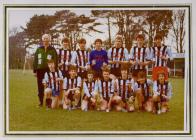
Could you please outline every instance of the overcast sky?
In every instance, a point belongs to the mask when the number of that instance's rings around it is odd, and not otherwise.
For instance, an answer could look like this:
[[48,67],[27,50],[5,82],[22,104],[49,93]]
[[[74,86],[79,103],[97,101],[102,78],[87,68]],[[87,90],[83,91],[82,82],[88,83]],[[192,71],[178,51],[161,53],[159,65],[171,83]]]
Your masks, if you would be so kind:
[[[40,15],[44,14],[47,15],[53,15],[56,11],[60,10],[64,10],[62,8],[60,9],[39,9],[26,9],[23,8],[19,9],[10,9],[8,14],[9,24],[9,30],[10,30],[15,27],[21,27],[19,26],[26,27],[26,24],[31,20],[29,19],[35,15],[35,14]],[[96,38],[101,38],[102,40],[106,40],[108,37],[108,30],[106,25],[102,25],[104,26],[97,26],[96,29],[97,29],[104,32],[105,33],[93,33],[89,34],[92,36],[86,35],[83,37],[87,39],[87,45],[89,45],[93,43]],[[79,15],[83,14],[87,16],[91,15],[90,10],[85,9],[81,9],[77,10],[73,9],[70,11],[72,11]],[[118,30],[114,27],[111,27],[111,32],[113,38]],[[106,21],[102,19],[98,19],[101,20],[102,23],[105,23]]]

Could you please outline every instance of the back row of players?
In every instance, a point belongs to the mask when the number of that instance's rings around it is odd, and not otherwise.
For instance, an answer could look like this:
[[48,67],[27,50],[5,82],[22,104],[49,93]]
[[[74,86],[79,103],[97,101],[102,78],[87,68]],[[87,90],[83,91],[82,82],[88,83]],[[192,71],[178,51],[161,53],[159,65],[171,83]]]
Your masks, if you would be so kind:
[[[162,36],[158,35],[155,36],[155,47],[149,48],[144,46],[144,36],[140,34],[136,37],[137,45],[131,48],[130,55],[126,48],[122,47],[123,42],[122,38],[118,36],[116,37],[114,46],[107,51],[102,48],[102,39],[95,39],[95,49],[90,52],[85,48],[86,44],[86,39],[79,39],[79,49],[75,51],[70,50],[70,43],[69,39],[65,38],[62,41],[63,47],[56,52],[54,48],[50,46],[50,35],[46,34],[42,36],[43,46],[39,47],[35,53],[34,68],[34,72],[36,73],[38,86],[40,105],[41,107],[43,104],[44,90],[45,87],[46,105],[49,107],[55,108],[62,104],[64,109],[68,109],[70,110],[81,106],[81,110],[95,109],[109,111],[112,109],[119,111],[134,111],[136,106],[141,110],[145,110],[159,113],[168,111],[168,102],[171,97],[171,86],[168,82],[167,61],[172,58],[170,50],[168,47],[162,44]],[[153,82],[146,78],[146,66],[150,64],[154,64],[153,73]]]

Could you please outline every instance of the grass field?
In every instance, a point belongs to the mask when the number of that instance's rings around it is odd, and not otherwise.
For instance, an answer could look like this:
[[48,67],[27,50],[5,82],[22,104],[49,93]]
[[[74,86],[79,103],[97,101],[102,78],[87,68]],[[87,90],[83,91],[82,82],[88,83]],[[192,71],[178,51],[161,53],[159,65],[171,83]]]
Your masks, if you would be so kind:
[[10,131],[74,131],[114,131],[112,130],[121,131],[160,131],[164,130],[168,131],[172,130],[183,130],[184,118],[183,114],[184,106],[183,108],[184,100],[184,79],[170,79],[173,87],[173,92],[174,94],[170,103],[170,112],[165,114],[157,115],[145,112],[135,112],[131,113],[117,112],[108,112],[110,113],[93,111],[83,112],[79,110],[70,111],[66,111],[61,109],[51,110],[46,110],[46,108],[37,108],[38,102],[37,92],[36,79],[32,74],[32,71],[28,71],[24,76],[21,71],[17,70],[9,70],[9,97],[9,116],[9,127],[8,125]]

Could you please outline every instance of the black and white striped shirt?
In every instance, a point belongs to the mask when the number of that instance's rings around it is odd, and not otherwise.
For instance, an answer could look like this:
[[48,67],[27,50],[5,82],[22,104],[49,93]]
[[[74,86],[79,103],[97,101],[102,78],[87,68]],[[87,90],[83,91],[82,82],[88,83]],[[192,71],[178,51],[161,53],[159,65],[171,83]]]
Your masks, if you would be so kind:
[[155,66],[156,67],[161,66],[165,66],[163,67],[167,66],[167,60],[163,60],[161,57],[163,56],[168,58],[171,59],[172,59],[172,55],[171,51],[167,46],[163,45],[160,47],[156,47],[156,46],[151,48],[152,52],[151,51],[153,60],[155,63],[154,67]]
[[[113,47],[109,49],[108,52],[108,59],[111,61],[128,61],[129,59],[129,57],[127,49],[122,47],[120,48]],[[119,68],[120,66],[120,64],[116,63],[118,64],[112,64],[111,67],[114,68]]]
[[64,80],[63,85],[63,89],[66,90],[76,88],[81,88],[82,83],[81,79],[82,78],[78,76],[72,79],[69,77],[65,77]]
[[60,49],[56,52],[58,52],[58,63],[63,63],[63,65],[60,69],[63,71],[68,71],[68,66],[71,62],[72,56],[72,51],[71,50],[60,48],[62,49]]
[[90,81],[85,81],[83,84],[83,86],[84,94],[89,97],[95,96],[93,94],[93,93],[95,90],[96,85],[96,81],[92,80],[94,81],[88,82]]
[[[132,47],[130,53],[130,60],[138,62],[142,62],[151,61],[151,54],[149,48],[145,47],[141,47],[135,46],[136,47]],[[133,66],[133,69],[144,69],[147,67],[143,66],[137,64]]]
[[57,78],[62,78],[63,80],[63,78],[62,74],[60,70],[53,72],[46,72],[44,76],[44,79],[43,79],[45,83],[46,83],[48,88],[52,88],[51,89],[56,91],[60,91],[60,81],[57,81]]
[[109,101],[109,98],[113,95],[114,91],[114,80],[111,80],[111,79],[107,81],[105,81],[102,79],[98,81],[98,85],[96,86],[98,86],[98,90],[103,98],[108,101]]
[[122,79],[118,79],[118,90],[119,96],[121,96],[123,101],[127,101],[125,100],[130,97],[132,93],[132,86],[131,79],[124,79],[126,80]]
[[[86,67],[87,63],[88,65],[89,57],[89,52],[87,50],[83,50],[77,49],[79,50],[76,50],[73,54],[72,64],[76,64],[78,66]],[[83,72],[85,71],[80,68],[78,68],[78,72]]]

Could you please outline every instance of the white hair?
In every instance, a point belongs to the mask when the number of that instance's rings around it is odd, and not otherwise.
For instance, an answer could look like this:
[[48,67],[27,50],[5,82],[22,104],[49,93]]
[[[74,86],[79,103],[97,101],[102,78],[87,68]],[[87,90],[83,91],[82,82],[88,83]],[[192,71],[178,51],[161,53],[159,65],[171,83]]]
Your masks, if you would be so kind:
[[50,42],[51,40],[51,35],[47,34],[43,34],[45,35],[42,35],[42,40],[43,42],[44,38],[48,38]]

